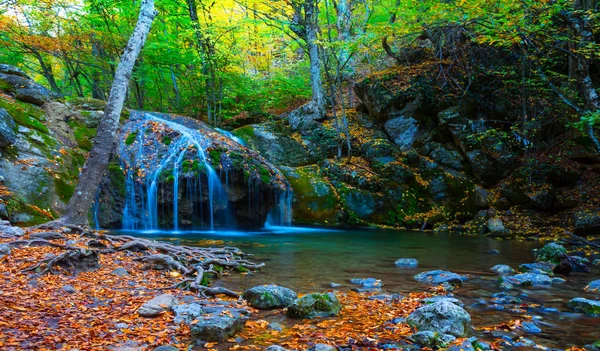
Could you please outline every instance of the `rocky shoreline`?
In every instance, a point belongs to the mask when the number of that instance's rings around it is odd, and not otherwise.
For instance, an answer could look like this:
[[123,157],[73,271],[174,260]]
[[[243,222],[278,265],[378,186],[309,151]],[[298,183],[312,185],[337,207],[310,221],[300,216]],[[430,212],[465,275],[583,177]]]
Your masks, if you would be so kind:
[[[562,245],[551,243],[536,252],[536,262],[523,264],[516,269],[505,265],[489,267],[498,277],[498,287],[503,290],[481,301],[489,311],[511,310],[521,317],[496,325],[472,325],[472,310],[459,299],[461,287],[479,277],[441,270],[419,271],[419,262],[411,258],[400,258],[395,263],[398,268],[416,270],[415,280],[423,283],[423,289],[406,294],[387,294],[383,281],[373,278],[358,278],[349,281],[351,290],[333,282],[330,290],[301,296],[290,289],[274,285],[260,285],[238,292],[219,287],[217,277],[227,278],[228,274],[249,274],[262,266],[238,257],[248,257],[235,248],[198,248],[213,253],[225,253],[245,265],[219,266],[216,262],[204,267],[205,272],[214,271],[220,273],[201,281],[202,288],[186,285],[186,272],[180,267],[146,259],[169,251],[171,244],[141,241],[129,238],[110,244],[118,238],[107,234],[74,228],[18,228],[4,222],[0,228],[0,299],[7,308],[1,311],[3,336],[0,341],[4,349],[13,350],[36,348],[93,350],[97,349],[128,350],[319,350],[417,350],[421,349],[486,350],[520,347],[544,347],[527,337],[541,334],[545,328],[544,313],[562,313],[525,301],[524,291],[551,286],[560,287],[569,272],[597,271],[598,259],[592,262],[573,255],[577,248],[567,251]],[[594,319],[600,317],[600,304],[595,296],[600,290],[600,280],[591,280],[579,297],[572,298],[564,309]],[[51,261],[71,248],[93,254],[62,262]],[[72,332],[79,329],[89,331],[90,335]],[[586,349],[595,350],[599,345],[587,345]]]

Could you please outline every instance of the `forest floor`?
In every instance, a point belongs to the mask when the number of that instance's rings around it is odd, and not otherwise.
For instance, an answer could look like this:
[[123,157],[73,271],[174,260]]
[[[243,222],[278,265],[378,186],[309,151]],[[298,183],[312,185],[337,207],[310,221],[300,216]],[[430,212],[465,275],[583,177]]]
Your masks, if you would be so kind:
[[[198,345],[192,340],[188,324],[174,324],[174,314],[169,310],[151,318],[138,315],[138,307],[159,294],[169,293],[184,301],[199,299],[198,294],[188,290],[170,288],[183,277],[179,271],[150,269],[138,259],[153,252],[115,251],[99,255],[99,266],[89,271],[74,272],[66,268],[55,267],[47,274],[40,275],[43,265],[31,272],[26,270],[51,257],[56,257],[64,251],[61,247],[35,245],[36,235],[46,230],[28,230],[18,240],[29,244],[12,246],[10,253],[0,258],[0,350],[150,350],[167,344],[181,350],[263,350],[274,343],[294,350],[306,350],[318,343],[338,346],[345,350],[382,350],[387,343],[402,342],[410,344],[407,338],[414,331],[402,320],[422,305],[421,299],[447,292],[441,287],[425,288],[390,301],[369,298],[373,293],[335,292],[344,307],[338,317],[312,320],[298,320],[296,324],[279,331],[271,328],[263,318],[265,312],[252,309],[244,300],[221,295],[211,298],[201,297],[206,302],[214,302],[248,310],[250,317],[243,331],[221,343],[203,343]],[[57,245],[80,245],[83,236],[65,230],[58,239],[48,240]],[[481,328],[488,330],[513,330],[519,327],[521,320],[517,319],[498,325]],[[227,279],[227,274],[249,274],[245,272],[224,271],[222,279]],[[5,236],[0,239],[0,245],[16,241]],[[460,345],[467,339],[459,337],[452,345]],[[492,341],[491,348],[502,349]],[[103,232],[92,232],[101,239]],[[268,313],[284,313],[283,309]]]

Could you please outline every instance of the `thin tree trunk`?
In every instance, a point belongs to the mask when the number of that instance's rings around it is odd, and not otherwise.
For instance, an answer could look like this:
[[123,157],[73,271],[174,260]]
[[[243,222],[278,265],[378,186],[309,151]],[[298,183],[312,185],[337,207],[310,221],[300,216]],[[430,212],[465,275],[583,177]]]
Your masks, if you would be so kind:
[[142,0],[138,21],[118,65],[102,120],[98,128],[97,136],[94,140],[92,149],[86,162],[75,191],[68,204],[65,213],[59,221],[60,224],[83,225],[88,225],[88,213],[98,187],[108,166],[111,147],[116,137],[119,121],[126,95],[129,82],[135,62],[144,44],[150,30],[152,22],[157,13],[154,7],[154,0]]
[[313,0],[310,0],[305,3],[306,31],[306,40],[310,64],[310,78],[312,93],[312,101],[317,109],[324,114],[325,102],[321,75],[321,71],[319,49],[317,42],[318,38],[318,8]]

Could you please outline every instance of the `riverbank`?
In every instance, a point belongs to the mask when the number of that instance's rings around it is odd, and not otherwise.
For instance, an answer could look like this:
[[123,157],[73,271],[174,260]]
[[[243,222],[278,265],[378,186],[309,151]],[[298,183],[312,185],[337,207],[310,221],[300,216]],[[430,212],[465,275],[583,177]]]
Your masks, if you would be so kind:
[[[594,336],[587,331],[571,340],[566,336],[553,338],[555,322],[576,319],[580,329],[588,323],[595,323],[598,317],[584,317],[567,306],[568,299],[557,276],[551,279],[550,285],[522,286],[505,287],[502,293],[495,293],[489,286],[503,276],[482,272],[476,267],[465,267],[457,281],[452,271],[440,275],[447,283],[442,287],[415,282],[420,285],[396,286],[390,275],[383,275],[381,270],[368,268],[376,279],[353,283],[343,279],[331,283],[325,278],[315,286],[312,277],[304,276],[309,291],[333,292],[343,307],[336,317],[309,319],[293,319],[285,316],[285,308],[262,310],[253,307],[244,300],[219,294],[215,297],[199,297],[197,292],[172,287],[187,278],[180,270],[158,266],[150,267],[140,259],[156,255],[158,251],[141,247],[118,250],[137,239],[115,243],[111,251],[108,247],[115,237],[101,232],[77,232],[76,228],[63,228],[57,231],[42,229],[22,231],[15,227],[3,227],[1,243],[3,252],[0,262],[0,298],[5,309],[1,311],[2,347],[7,350],[44,349],[115,350],[153,350],[158,347],[168,345],[180,350],[236,350],[262,350],[276,343],[288,349],[311,350],[318,344],[333,346],[340,350],[420,349],[424,347],[447,348],[477,341],[498,349],[519,346],[534,347],[542,340],[574,350]],[[451,302],[466,307],[473,325],[465,335],[440,344],[417,338],[406,320],[416,310],[431,303],[433,296],[459,297]],[[202,282],[211,285],[215,292],[240,292],[261,280],[283,280],[271,274],[274,269],[293,274],[288,268],[264,256],[265,252],[248,248],[268,263],[264,273],[216,266],[222,273],[221,279]],[[96,265],[93,261],[53,268],[53,272],[39,276],[44,265],[29,272],[24,271],[45,259],[59,256],[67,246],[100,252]],[[140,308],[157,297],[163,295],[151,317],[140,316]],[[577,282],[582,279],[581,272],[565,278],[582,291],[580,295],[594,300],[592,291],[584,292]],[[204,241],[194,240],[196,245],[227,247],[231,240],[219,242],[209,237]],[[410,275],[425,271],[431,266],[425,262],[418,267],[398,268]],[[226,334],[205,333],[205,327],[224,323]],[[565,298],[564,306],[543,299],[546,294],[555,295],[554,300]],[[598,273],[598,268],[592,266],[592,274],[582,278],[590,282]],[[195,318],[189,317],[196,305],[203,311]],[[539,276],[555,276],[550,272],[529,272]],[[185,238],[180,238],[179,247],[190,247]],[[319,254],[301,248],[320,262]],[[366,272],[347,267],[358,277]],[[199,335],[212,340],[198,343]],[[240,257],[246,257],[238,250],[229,248]],[[409,238],[414,248],[421,244]],[[171,246],[165,241],[155,247]],[[371,238],[374,246],[382,239]],[[359,255],[355,259],[370,265]],[[458,259],[462,252],[455,249],[454,253]],[[304,258],[289,251],[290,257]],[[333,233],[327,240],[337,242]],[[311,243],[311,239],[304,236],[302,240]],[[396,245],[398,252],[402,252],[402,245]],[[266,245],[256,242],[257,249]],[[492,251],[487,257],[496,257]]]

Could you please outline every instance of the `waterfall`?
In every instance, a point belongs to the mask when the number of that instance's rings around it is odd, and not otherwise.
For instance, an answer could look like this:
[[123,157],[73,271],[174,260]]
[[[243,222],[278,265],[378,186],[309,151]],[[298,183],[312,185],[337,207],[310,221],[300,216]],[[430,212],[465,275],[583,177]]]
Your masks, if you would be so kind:
[[[123,214],[123,229],[135,229],[154,230],[160,228],[158,208],[159,192],[165,189],[159,189],[159,185],[164,177],[168,181],[173,183],[173,199],[172,228],[177,231],[180,227],[179,218],[179,203],[180,177],[185,161],[189,172],[190,163],[184,156],[190,156],[199,161],[199,167],[195,167],[197,187],[191,196],[201,200],[205,191],[209,200],[209,230],[215,230],[214,212],[217,206],[227,206],[227,195],[222,187],[219,177],[206,157],[206,147],[211,143],[202,133],[178,123],[162,118],[154,114],[144,113],[142,118],[129,129],[135,133],[135,141],[131,142],[124,138],[121,142],[121,152],[122,168],[126,170],[126,196]],[[177,133],[178,137],[174,140],[168,139],[160,141],[147,137],[148,128],[163,128],[165,127]],[[157,159],[161,161],[156,164],[147,164],[146,154],[156,152],[158,142],[167,146],[167,151]],[[135,181],[137,173],[145,171],[145,185]],[[128,153],[125,149],[135,142],[138,148],[136,152]],[[203,176],[207,177],[208,189],[202,190],[202,183],[199,178]],[[199,213],[201,222],[204,220],[203,213]],[[202,169],[205,174],[200,174]]]
[[[134,111],[119,144],[120,166],[124,173],[125,194],[122,206],[122,227],[128,230],[147,230],[192,228],[213,231],[217,227],[234,228],[238,226],[261,226],[269,212],[266,225],[289,225],[291,221],[291,210],[292,192],[285,178],[261,156],[243,146],[243,141],[228,131],[211,129],[196,121],[170,115]],[[247,182],[247,191],[243,188]]]
[[228,131],[218,128],[213,128],[217,131],[223,135],[236,142],[243,146],[246,146],[245,142],[240,138],[236,136],[232,133]]

